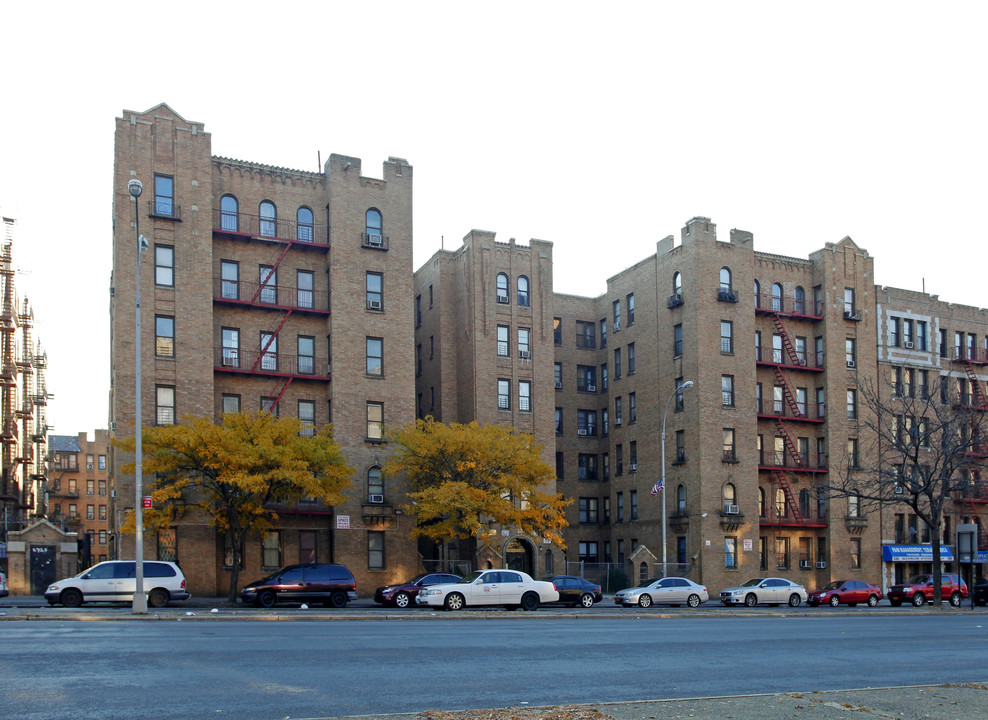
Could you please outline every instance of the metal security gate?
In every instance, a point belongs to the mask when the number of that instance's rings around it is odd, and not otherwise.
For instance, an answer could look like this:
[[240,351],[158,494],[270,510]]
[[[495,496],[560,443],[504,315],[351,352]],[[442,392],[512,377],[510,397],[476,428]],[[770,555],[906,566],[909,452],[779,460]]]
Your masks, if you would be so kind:
[[56,579],[56,549],[54,545],[31,545],[30,550],[30,571],[31,595],[42,595],[50,584],[54,583]]

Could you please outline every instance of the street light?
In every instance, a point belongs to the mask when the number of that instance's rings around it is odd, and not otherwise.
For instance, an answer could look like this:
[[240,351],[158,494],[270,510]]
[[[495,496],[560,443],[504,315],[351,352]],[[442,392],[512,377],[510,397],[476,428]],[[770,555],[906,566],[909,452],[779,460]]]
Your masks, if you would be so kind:
[[665,452],[666,422],[669,408],[673,400],[685,389],[693,386],[693,381],[689,380],[677,386],[667,402],[663,418],[661,438],[662,473],[659,485],[662,491],[662,563],[663,577],[667,577],[667,503],[666,499],[667,493],[666,487]]
[[135,589],[132,608],[133,614],[147,614],[147,598],[143,591],[144,584],[143,561],[143,499],[142,476],[142,384],[141,361],[142,339],[141,316],[141,265],[142,253],[148,246],[148,241],[140,234],[138,200],[143,190],[143,184],[137,179],[131,179],[128,184],[128,189],[134,200],[137,247],[135,319],[135,413],[136,417],[135,430],[135,569]]

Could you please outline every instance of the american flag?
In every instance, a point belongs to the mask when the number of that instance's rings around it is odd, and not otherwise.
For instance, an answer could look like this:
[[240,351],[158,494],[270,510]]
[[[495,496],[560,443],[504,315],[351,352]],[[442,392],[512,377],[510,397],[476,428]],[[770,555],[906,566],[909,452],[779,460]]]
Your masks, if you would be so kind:
[[663,480],[661,477],[653,486],[651,490],[651,495],[658,495],[659,491],[664,489],[663,484]]

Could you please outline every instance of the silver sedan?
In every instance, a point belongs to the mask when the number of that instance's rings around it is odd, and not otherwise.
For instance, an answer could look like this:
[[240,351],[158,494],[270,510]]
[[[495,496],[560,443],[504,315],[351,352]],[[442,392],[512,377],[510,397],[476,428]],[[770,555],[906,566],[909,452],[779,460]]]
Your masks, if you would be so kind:
[[709,596],[707,588],[688,579],[679,577],[668,577],[648,581],[639,586],[622,590],[615,594],[615,603],[624,606],[630,606],[637,605],[643,608],[656,604],[679,606],[684,604],[694,608],[707,601]]
[[753,578],[738,586],[723,589],[720,594],[721,602],[727,606],[744,604],[749,607],[753,607],[759,604],[778,605],[785,603],[792,607],[796,607],[807,601],[807,591],[803,586],[783,578]]

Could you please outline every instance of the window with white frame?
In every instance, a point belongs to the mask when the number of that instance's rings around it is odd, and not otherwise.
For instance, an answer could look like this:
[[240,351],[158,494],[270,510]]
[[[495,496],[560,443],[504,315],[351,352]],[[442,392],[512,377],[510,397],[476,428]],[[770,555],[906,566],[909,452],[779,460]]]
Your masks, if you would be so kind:
[[176,423],[175,386],[168,386],[158,385],[156,388],[156,425],[172,425]]
[[510,379],[499,378],[497,382],[497,406],[499,410],[511,410],[510,397]]
[[175,283],[174,277],[175,255],[174,247],[169,245],[161,245],[155,244],[155,284],[159,286],[170,287],[174,287]]
[[519,411],[524,412],[532,412],[531,393],[531,381],[525,380],[520,380],[518,383],[519,399]]
[[509,336],[510,328],[506,325],[498,325],[496,329],[496,346],[497,356],[502,357],[508,357],[509,353]]

